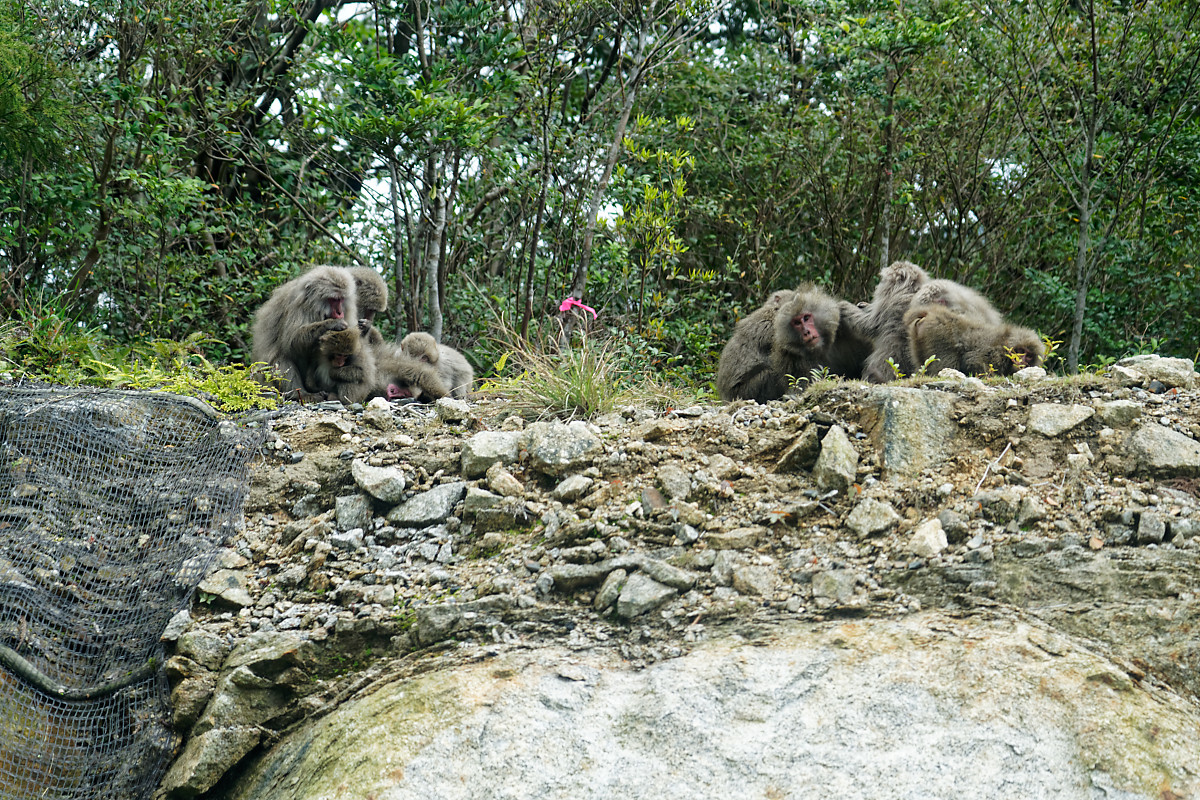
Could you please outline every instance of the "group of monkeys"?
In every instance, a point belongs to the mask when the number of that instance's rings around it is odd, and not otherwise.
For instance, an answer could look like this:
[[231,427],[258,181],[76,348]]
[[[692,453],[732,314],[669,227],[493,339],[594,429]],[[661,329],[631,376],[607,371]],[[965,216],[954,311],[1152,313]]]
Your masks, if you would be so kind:
[[474,379],[472,367],[459,351],[437,342],[429,333],[412,332],[398,342],[388,342],[373,324],[374,316],[388,306],[388,288],[378,273],[369,267],[318,266],[276,288],[255,316],[252,334],[252,360],[274,366],[275,373],[263,379],[289,397],[324,400],[337,399],[346,404],[359,403],[377,396],[391,400],[409,398],[431,401],[449,395],[465,399]]
[[721,400],[749,399],[764,402],[784,396],[793,378],[807,379],[814,370],[828,370],[830,374],[882,383],[924,368],[931,375],[950,367],[969,375],[1010,375],[1021,368],[1040,365],[1046,350],[1037,332],[1008,323],[982,294],[954,281],[931,278],[923,269],[907,261],[897,261],[882,270],[870,303],[855,304],[836,299],[811,283],[773,293],[764,305],[741,320],[721,354],[716,381]]

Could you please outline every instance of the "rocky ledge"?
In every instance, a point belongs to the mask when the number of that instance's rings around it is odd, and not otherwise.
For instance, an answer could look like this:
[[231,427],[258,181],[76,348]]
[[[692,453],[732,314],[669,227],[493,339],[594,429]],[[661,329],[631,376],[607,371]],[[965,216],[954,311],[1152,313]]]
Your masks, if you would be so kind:
[[[1053,380],[1034,368],[1003,384],[951,376],[909,386],[834,385],[766,405],[698,406],[661,412],[632,407],[585,422],[527,421],[507,402],[442,400],[433,406],[295,407],[274,419],[248,498],[244,527],[167,632],[175,721],[183,741],[159,794],[169,798],[556,796],[569,784],[582,796],[644,796],[667,789],[686,795],[814,796],[835,789],[881,797],[1184,797],[1200,795],[1200,479],[1200,393],[1191,361],[1144,357],[1123,361],[1107,375]],[[613,758],[630,768],[607,779]]]

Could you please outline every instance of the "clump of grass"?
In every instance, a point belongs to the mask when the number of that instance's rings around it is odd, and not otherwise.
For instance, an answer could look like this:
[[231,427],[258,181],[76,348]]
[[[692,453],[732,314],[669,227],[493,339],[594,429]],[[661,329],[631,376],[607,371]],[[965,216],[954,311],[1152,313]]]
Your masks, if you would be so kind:
[[614,411],[623,406],[639,405],[657,408],[678,407],[696,401],[681,390],[667,384],[635,365],[634,358],[625,354],[601,333],[576,337],[569,347],[560,349],[552,342],[538,343],[523,339],[510,330],[502,328],[498,336],[503,354],[492,371],[496,376],[484,384],[483,390],[510,399],[525,415],[538,418],[585,419]]

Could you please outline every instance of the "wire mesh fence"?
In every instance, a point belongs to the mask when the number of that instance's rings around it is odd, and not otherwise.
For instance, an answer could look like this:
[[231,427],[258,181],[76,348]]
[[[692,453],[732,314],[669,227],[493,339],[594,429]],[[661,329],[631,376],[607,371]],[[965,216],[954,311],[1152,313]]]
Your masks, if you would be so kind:
[[162,394],[93,390],[0,388],[0,799],[49,798],[142,798],[156,787],[174,744],[160,638],[170,618],[186,605],[216,551],[234,531],[248,484],[248,462],[261,443],[263,430],[221,419],[199,400]]

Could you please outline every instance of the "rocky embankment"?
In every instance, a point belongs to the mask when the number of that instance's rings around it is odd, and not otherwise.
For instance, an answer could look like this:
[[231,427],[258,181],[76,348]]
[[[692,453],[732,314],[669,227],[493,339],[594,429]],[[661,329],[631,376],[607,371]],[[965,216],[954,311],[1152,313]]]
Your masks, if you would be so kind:
[[176,727],[184,739],[159,795],[170,798],[647,797],[815,797],[1200,797],[1200,393],[1191,361],[1141,356],[1100,377],[1049,379],[1032,370],[1005,384],[947,377],[908,387],[842,383],[766,405],[699,406],[662,413],[633,407],[586,422],[527,422],[504,401],[440,401],[434,407],[297,408],[274,418],[246,507],[246,523],[167,634]]

